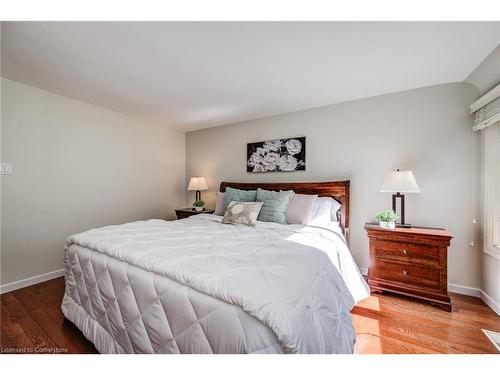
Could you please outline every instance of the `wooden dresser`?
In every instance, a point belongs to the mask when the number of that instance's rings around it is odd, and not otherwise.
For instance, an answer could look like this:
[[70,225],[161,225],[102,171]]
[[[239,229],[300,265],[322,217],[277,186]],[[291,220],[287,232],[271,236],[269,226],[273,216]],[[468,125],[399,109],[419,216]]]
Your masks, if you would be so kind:
[[368,283],[372,292],[379,292],[388,291],[426,300],[442,308],[447,311],[451,311],[451,303],[447,291],[447,252],[452,236],[449,232],[443,229],[435,229],[414,227],[410,228],[397,228],[393,230],[383,229],[374,224],[366,224],[365,228],[369,237],[370,251],[370,264],[368,276]]

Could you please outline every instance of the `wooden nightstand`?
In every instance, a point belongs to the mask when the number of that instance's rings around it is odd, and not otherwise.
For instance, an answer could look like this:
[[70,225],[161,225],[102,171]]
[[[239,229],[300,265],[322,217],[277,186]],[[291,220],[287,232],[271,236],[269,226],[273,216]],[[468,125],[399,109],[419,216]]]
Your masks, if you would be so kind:
[[449,232],[443,229],[423,228],[416,227],[408,228],[397,228],[393,230],[383,229],[374,224],[366,224],[365,228],[369,237],[370,249],[370,264],[368,276],[368,283],[372,292],[379,292],[388,291],[422,299],[439,306],[447,311],[451,311],[451,303],[447,291],[447,252],[452,236]]
[[203,211],[199,212],[198,212],[191,208],[183,208],[181,209],[177,209],[175,210],[176,214],[178,220],[182,219],[195,215],[203,213],[206,214],[212,214],[216,211],[212,209],[204,209]]

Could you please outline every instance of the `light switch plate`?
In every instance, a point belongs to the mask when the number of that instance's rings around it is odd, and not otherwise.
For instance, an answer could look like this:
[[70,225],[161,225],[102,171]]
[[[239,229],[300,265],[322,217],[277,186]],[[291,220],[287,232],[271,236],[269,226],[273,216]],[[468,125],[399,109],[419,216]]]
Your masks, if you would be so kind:
[[12,173],[12,164],[10,163],[1,163],[0,166],[0,175],[11,175]]

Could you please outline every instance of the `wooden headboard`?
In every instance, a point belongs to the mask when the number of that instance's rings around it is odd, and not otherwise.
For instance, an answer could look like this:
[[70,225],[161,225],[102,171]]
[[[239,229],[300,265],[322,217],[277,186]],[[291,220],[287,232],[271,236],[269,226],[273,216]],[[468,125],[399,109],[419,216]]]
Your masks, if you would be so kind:
[[278,183],[248,183],[226,182],[221,182],[220,187],[220,192],[225,192],[226,188],[228,187],[245,190],[254,190],[258,188],[277,191],[282,190],[292,190],[297,193],[302,194],[316,194],[321,197],[330,197],[338,201],[341,205],[338,215],[340,224],[344,230],[345,237],[348,241],[349,230],[350,180],[344,181],[320,182]]

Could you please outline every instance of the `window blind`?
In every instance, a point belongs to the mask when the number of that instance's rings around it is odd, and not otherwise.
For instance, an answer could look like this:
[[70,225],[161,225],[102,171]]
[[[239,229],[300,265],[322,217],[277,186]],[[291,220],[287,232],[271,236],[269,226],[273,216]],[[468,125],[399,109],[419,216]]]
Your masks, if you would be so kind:
[[476,131],[484,129],[494,124],[500,120],[500,84],[494,88],[484,95],[471,105],[470,110],[474,117],[473,126],[473,130]]

